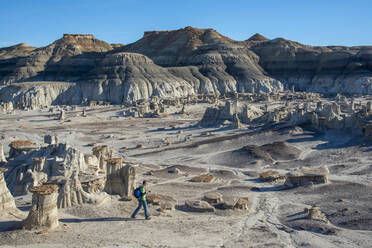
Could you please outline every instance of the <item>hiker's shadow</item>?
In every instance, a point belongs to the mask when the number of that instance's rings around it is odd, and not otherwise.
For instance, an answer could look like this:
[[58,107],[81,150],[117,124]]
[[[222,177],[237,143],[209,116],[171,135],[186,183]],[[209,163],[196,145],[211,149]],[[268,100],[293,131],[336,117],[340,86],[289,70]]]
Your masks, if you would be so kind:
[[1,222],[0,223],[0,232],[4,232],[17,230],[22,228],[22,221],[3,221]]
[[250,190],[252,191],[257,192],[269,192],[278,191],[282,191],[290,189],[290,188],[283,185],[279,185],[277,186],[261,187],[254,187]]
[[65,218],[59,219],[60,222],[65,223],[74,223],[91,222],[101,222],[118,221],[131,221],[136,220],[131,218],[113,217],[106,217],[104,218],[91,218],[87,219],[71,218]]

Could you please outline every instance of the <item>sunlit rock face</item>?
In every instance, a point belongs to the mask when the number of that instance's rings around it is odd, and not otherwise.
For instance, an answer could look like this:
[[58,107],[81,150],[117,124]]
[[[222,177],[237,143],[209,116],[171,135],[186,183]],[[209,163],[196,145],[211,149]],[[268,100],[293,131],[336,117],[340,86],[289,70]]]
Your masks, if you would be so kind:
[[253,45],[251,48],[260,58],[259,64],[270,76],[279,80],[284,84],[289,86],[294,85],[295,89],[325,93],[372,94],[372,47],[347,47],[337,46],[319,47],[304,45],[296,42],[278,38]]
[[60,39],[45,47],[36,48],[23,44],[0,49],[0,85],[9,85],[0,89],[0,102],[11,102],[17,107],[37,108],[44,106],[63,104],[80,104],[86,100],[102,101],[120,104],[129,100],[147,99],[153,96],[165,98],[202,94],[214,94],[221,95],[235,93],[266,93],[277,92],[289,89],[327,93],[372,94],[372,47],[314,47],[279,38],[270,40],[257,33],[245,41],[235,41],[211,29],[186,28],[170,31],[155,31],[145,32],[143,38],[131,44],[113,46],[90,35],[66,34]]

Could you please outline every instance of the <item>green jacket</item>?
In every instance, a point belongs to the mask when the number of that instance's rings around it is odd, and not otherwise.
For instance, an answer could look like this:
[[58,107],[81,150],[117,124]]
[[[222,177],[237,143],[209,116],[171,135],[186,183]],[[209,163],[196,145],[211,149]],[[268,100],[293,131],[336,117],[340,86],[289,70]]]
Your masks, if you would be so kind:
[[144,186],[142,184],[140,187],[141,196],[139,200],[145,201],[146,199],[146,190]]

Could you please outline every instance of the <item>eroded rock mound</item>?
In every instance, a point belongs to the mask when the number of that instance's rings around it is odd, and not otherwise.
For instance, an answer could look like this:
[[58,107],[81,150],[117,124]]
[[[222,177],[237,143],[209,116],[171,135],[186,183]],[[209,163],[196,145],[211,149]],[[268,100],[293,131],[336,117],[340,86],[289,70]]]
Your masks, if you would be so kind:
[[198,200],[195,201],[189,200],[185,202],[185,207],[190,210],[192,211],[199,212],[214,212],[216,211],[214,207],[207,202],[206,201]]
[[146,197],[148,203],[160,206],[160,209],[161,211],[166,210],[174,210],[177,203],[177,200],[170,196],[161,194],[157,194],[149,193]]
[[216,107],[208,107],[206,110],[200,123],[201,126],[212,126],[217,125],[223,123],[227,121],[234,123],[234,128],[241,128],[241,123],[239,122],[245,123],[249,123],[256,120],[264,114],[264,112],[256,107],[248,104],[244,104],[236,101],[235,102],[227,101],[225,105],[220,105]]
[[186,28],[170,31],[155,31],[145,32],[143,38],[129,45],[112,45],[97,39],[92,35],[66,34],[60,39],[45,47],[33,48],[23,44],[0,49],[0,85],[13,84],[0,89],[0,101],[13,104],[16,108],[47,106],[51,104],[80,104],[86,100],[105,101],[120,104],[124,101],[148,98],[155,95],[163,97],[185,96],[200,94],[220,95],[244,93],[265,93],[276,92],[288,89],[327,93],[372,94],[371,47],[314,47],[279,38],[270,40],[257,33],[246,41],[234,41],[211,29]]
[[27,45],[29,44],[23,43],[19,43],[19,44],[12,46],[8,47],[0,48],[0,59],[8,59],[16,57],[23,57],[28,55],[37,48]]
[[310,168],[304,168],[291,172],[286,175],[286,180],[284,184],[285,186],[290,187],[307,186],[315,184],[321,184],[328,183],[328,179],[329,171],[327,167],[321,167],[323,168],[318,168],[314,169]]
[[208,183],[213,182],[215,179],[215,177],[211,174],[202,174],[202,175],[194,177],[190,180],[193,182],[195,182]]
[[274,143],[262,145],[262,146],[249,145],[244,147],[243,149],[247,151],[249,154],[258,159],[261,159],[267,162],[272,162],[280,160],[293,160],[298,158],[301,153],[301,151],[297,148],[288,144],[289,143],[283,142],[274,142]]
[[279,38],[252,45],[251,49],[260,57],[260,64],[265,71],[275,78],[288,85],[292,85],[298,90],[305,90],[326,93],[326,94],[333,93],[371,94],[371,79],[372,77],[370,63],[372,51],[372,47],[344,47],[340,46],[324,47],[319,47],[305,45],[292,41],[281,38]]
[[[6,54],[0,57],[0,63],[4,61],[7,68],[4,74],[0,74],[0,81],[3,83],[13,83],[19,81],[26,81],[26,79],[30,79],[44,81],[74,81],[73,78],[78,78],[83,71],[89,71],[95,64],[94,58],[101,56],[98,52],[104,52],[112,49],[112,47],[106,42],[98,40],[92,35],[83,35],[65,34],[62,38],[45,47],[34,49],[28,53],[17,53],[25,56],[22,56],[12,59],[1,60],[3,58],[7,58]],[[95,56],[92,56],[94,52],[96,52]]]
[[103,202],[108,196],[103,192],[97,194],[86,192],[83,188],[77,173],[74,173],[71,179],[68,180],[61,183],[60,190],[58,197],[57,204],[58,208],[67,208],[73,206],[80,205],[86,203],[96,204],[97,205]]
[[204,196],[205,201],[206,201],[211,204],[218,204],[223,203],[223,195],[221,193],[217,192],[209,192],[211,193],[206,193]]
[[[52,183],[59,186],[58,207],[63,208],[85,203],[89,203],[100,204],[106,197],[106,193],[100,193],[104,188],[106,181],[106,169],[100,168],[107,165],[103,163],[105,158],[110,159],[112,150],[105,146],[93,149],[93,155],[85,155],[78,150],[66,144],[61,143],[44,145],[37,145],[29,141],[16,141],[11,143],[10,155],[7,162],[3,165],[9,169],[6,175],[6,177],[10,191],[15,195],[26,195],[32,187],[43,185],[45,183]],[[57,142],[57,137],[46,136],[45,139],[48,143],[53,143]]]

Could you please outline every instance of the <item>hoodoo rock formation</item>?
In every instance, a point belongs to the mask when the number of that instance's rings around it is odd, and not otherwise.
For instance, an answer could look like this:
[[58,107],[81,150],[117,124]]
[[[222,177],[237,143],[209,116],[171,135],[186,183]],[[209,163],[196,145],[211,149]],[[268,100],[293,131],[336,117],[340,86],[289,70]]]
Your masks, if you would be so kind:
[[95,194],[85,191],[82,186],[79,178],[77,173],[74,173],[71,179],[67,180],[62,184],[60,194],[59,192],[57,203],[58,208],[67,208],[72,206],[79,205],[86,203],[99,204],[105,200],[107,195],[104,193]]
[[[107,146],[93,148],[93,155],[85,155],[78,150],[66,144],[58,143],[56,136],[47,135],[43,138],[47,145],[37,145],[29,141],[15,141],[11,143],[8,161],[3,163],[9,170],[6,175],[6,179],[10,190],[16,196],[27,194],[31,188],[42,185],[45,183],[52,183],[56,185],[60,188],[57,198],[58,208],[64,208],[85,203],[99,204],[105,200],[107,194],[102,191],[105,184],[105,169],[101,170],[100,164],[102,159],[111,157],[110,150]],[[129,178],[134,173],[127,173]]]
[[136,174],[137,166],[132,164],[125,164],[122,158],[112,158],[107,160],[107,178],[106,182],[105,191],[110,194],[118,194],[123,197],[127,197],[131,196],[131,194],[136,184]]
[[57,203],[58,191],[58,186],[52,184],[50,185],[35,186],[29,190],[33,193],[32,202],[32,206],[28,216],[25,220],[23,224],[23,228],[30,230],[37,229],[35,230],[42,229],[46,230],[55,228],[59,226],[58,215]]

